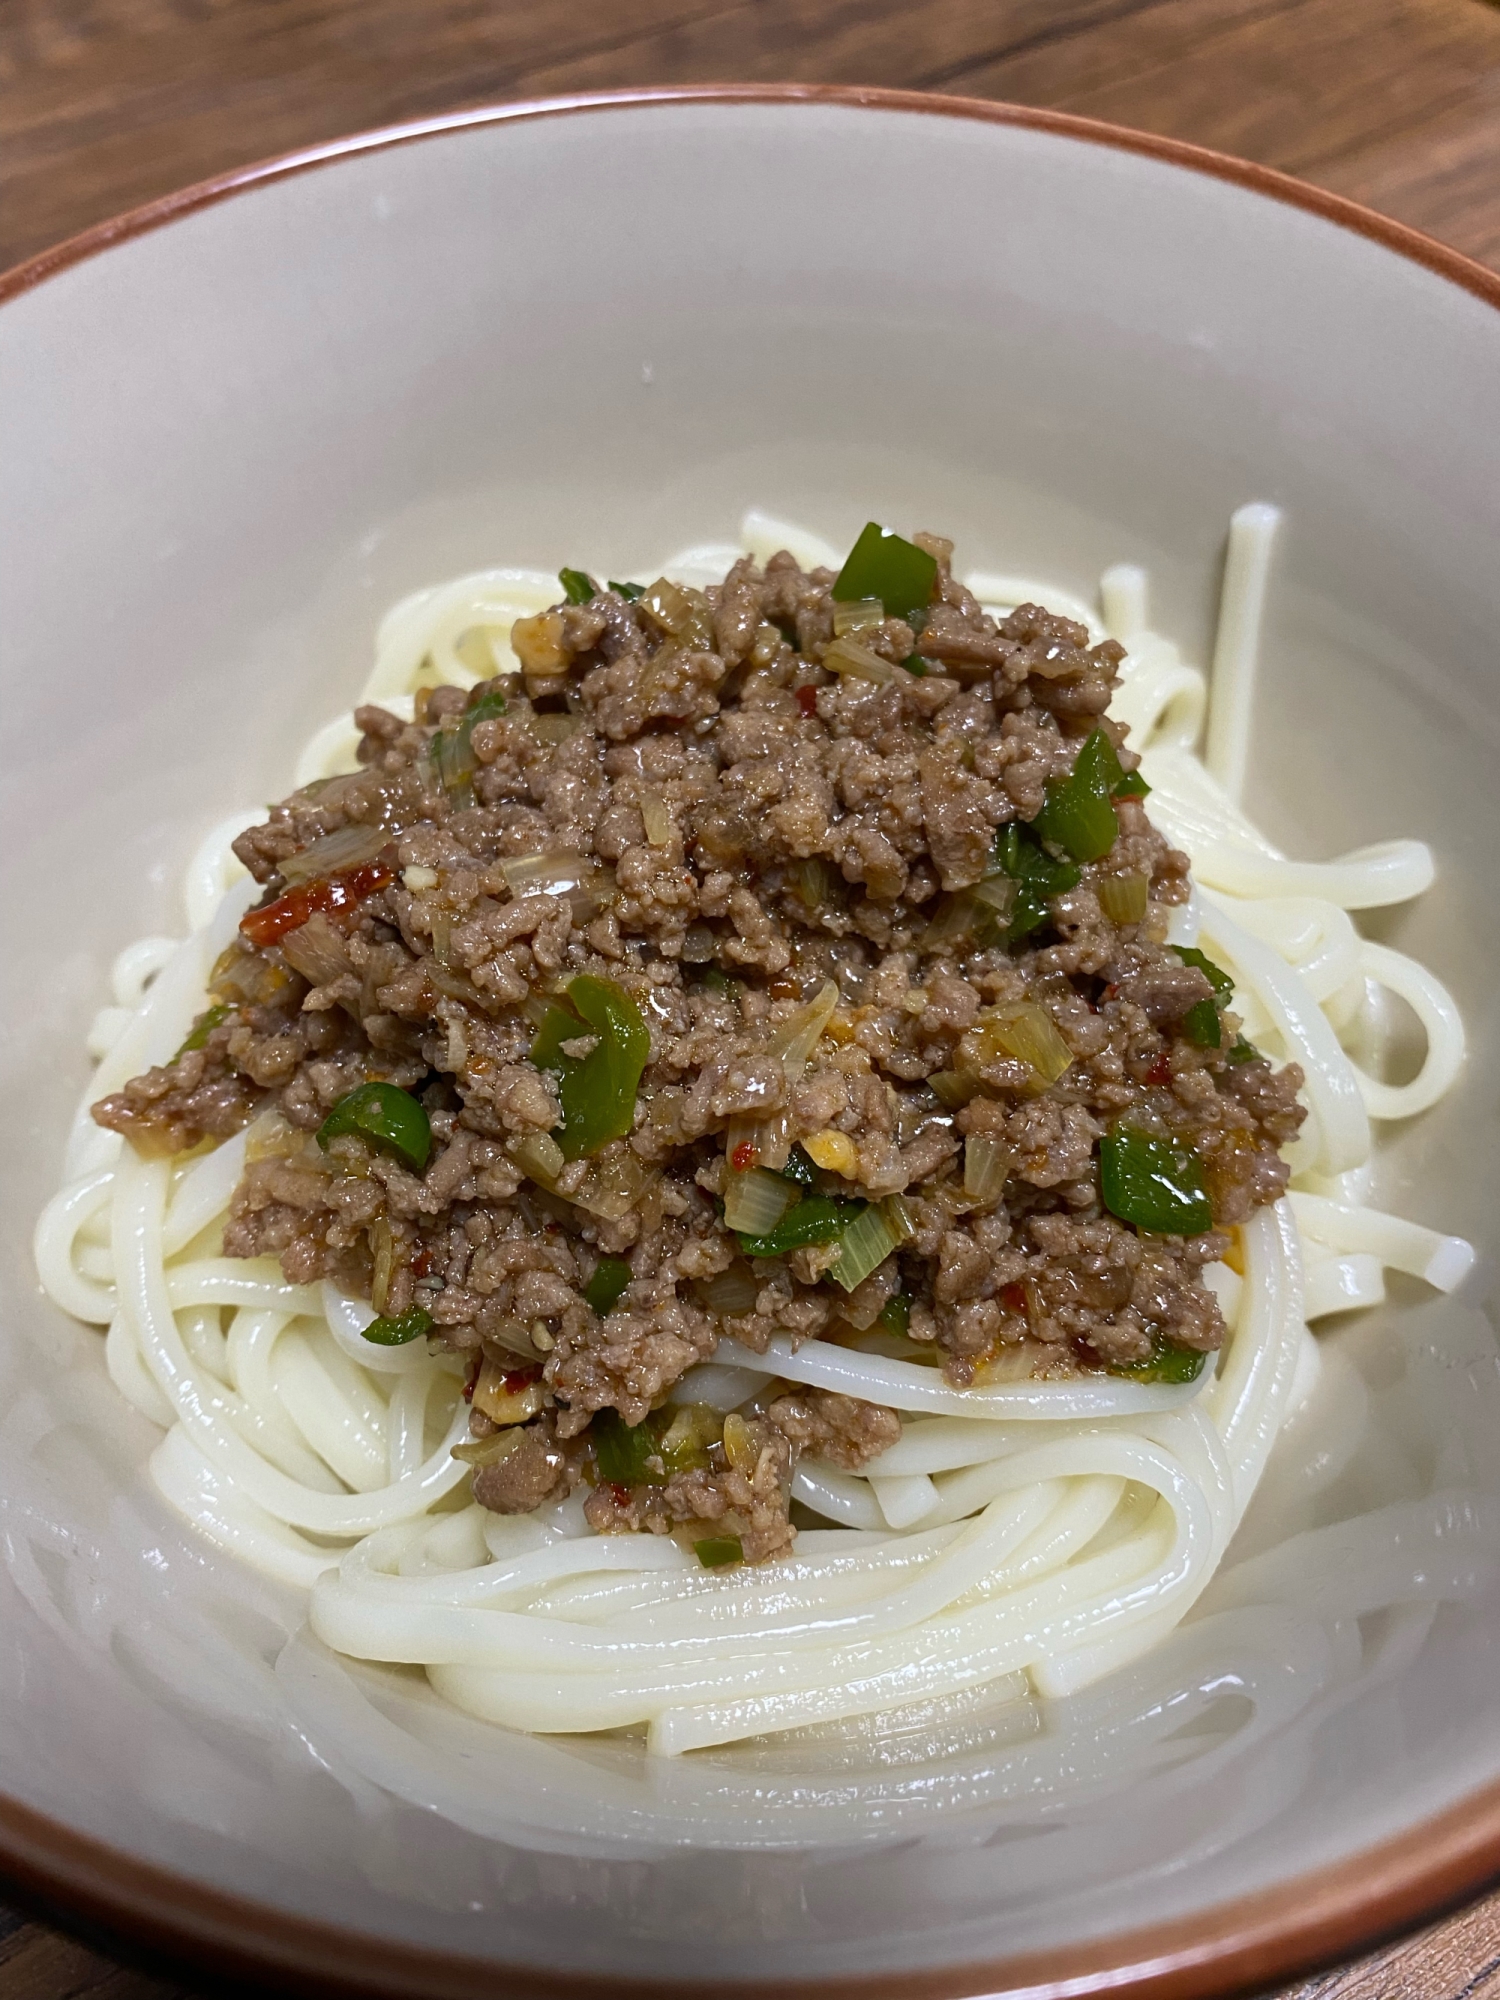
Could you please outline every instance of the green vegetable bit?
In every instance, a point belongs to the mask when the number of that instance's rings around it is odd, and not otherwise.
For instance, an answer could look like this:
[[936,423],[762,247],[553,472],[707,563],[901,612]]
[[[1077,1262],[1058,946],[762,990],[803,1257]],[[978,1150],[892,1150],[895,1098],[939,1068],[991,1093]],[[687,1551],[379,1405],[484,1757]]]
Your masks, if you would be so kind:
[[603,1256],[583,1289],[583,1297],[596,1314],[603,1317],[614,1309],[631,1280],[631,1270],[627,1261],[619,1257]]
[[1227,1052],[1227,1060],[1232,1064],[1238,1065],[1248,1062],[1262,1059],[1260,1051],[1241,1034]]
[[912,1306],[912,1299],[904,1293],[899,1293],[886,1303],[874,1323],[887,1332],[904,1336],[908,1332]]
[[362,1330],[362,1337],[366,1340],[382,1346],[397,1346],[406,1344],[427,1334],[433,1323],[430,1315],[420,1307],[413,1306],[403,1313],[394,1317],[378,1317]]
[[192,1028],[172,1058],[174,1063],[187,1053],[203,1049],[213,1031],[227,1020],[234,1010],[231,1004],[223,1003],[212,1006],[197,1018]]
[[565,567],[559,571],[558,576],[568,603],[574,605],[587,604],[599,592],[595,581],[581,570]]
[[1209,1357],[1204,1352],[1183,1346],[1162,1335],[1153,1335],[1152,1352],[1147,1358],[1135,1362],[1111,1364],[1106,1371],[1112,1375],[1153,1383],[1178,1383],[1195,1381],[1202,1372]]
[[937,577],[937,562],[931,555],[872,520],[857,539],[831,590],[835,601],[852,602],[875,598],[880,600],[888,616],[909,619],[912,614],[926,609],[931,600]]
[[425,1169],[431,1150],[431,1130],[427,1112],[413,1095],[387,1082],[371,1082],[360,1086],[339,1099],[317,1133],[318,1145],[326,1151],[335,1137],[351,1134],[364,1138],[381,1150],[390,1152],[418,1173]]
[[1222,1046],[1223,1034],[1219,1010],[1233,992],[1234,980],[1196,947],[1171,947],[1181,962],[1203,973],[1213,988],[1213,997],[1194,1004],[1183,1017],[1183,1030],[1186,1038],[1197,1046],[1216,1049]]
[[1194,1004],[1182,1017],[1182,1029],[1187,1040],[1198,1046],[1206,1048],[1218,1048],[1222,1046],[1222,1022],[1217,1004],[1212,998]]
[[645,595],[646,586],[633,583],[610,580],[607,588],[629,602],[635,602]]
[[1125,798],[1142,798],[1149,795],[1151,788],[1137,770],[1124,775],[1112,789],[1111,796],[1116,799]]
[[[552,1134],[568,1162],[593,1153],[609,1141],[627,1136],[634,1126],[638,1085],[649,1055],[649,1034],[634,999],[613,981],[580,974],[567,987],[568,1006],[551,1006],[531,1046],[532,1063],[557,1075],[564,1122]],[[596,1037],[595,1046],[582,1058],[565,1053],[562,1044],[591,1034]]]
[[1182,963],[1201,972],[1208,980],[1217,998],[1226,1000],[1233,993],[1234,979],[1196,947],[1173,946],[1172,950]]
[[782,1178],[789,1180],[804,1188],[810,1188],[816,1184],[818,1169],[800,1144],[796,1144],[791,1149],[786,1163],[778,1170]]
[[831,1242],[841,1238],[848,1227],[866,1209],[866,1203],[810,1194],[790,1208],[773,1230],[761,1236],[737,1235],[744,1255],[754,1258],[780,1256],[805,1245]]
[[917,677],[925,677],[931,669],[931,663],[921,655],[914,653],[899,663],[907,671]]
[[1076,887],[1082,876],[1078,866],[1048,856],[1029,827],[1011,821],[998,835],[994,852],[995,865],[1019,884],[1004,935],[1009,946],[1017,945],[1049,919],[1052,899]]
[[704,1538],[693,1543],[694,1550],[701,1565],[706,1568],[715,1568],[743,1561],[743,1546],[740,1536],[731,1535]]
[[1097,860],[1111,850],[1119,830],[1111,799],[1112,790],[1124,776],[1111,740],[1101,728],[1093,730],[1077,753],[1072,773],[1065,779],[1048,782],[1044,805],[1031,823],[1036,834],[1080,864]]
[[[593,1447],[597,1475],[605,1482],[625,1487],[663,1484],[671,1475],[705,1467],[710,1462],[702,1435],[675,1422],[680,1413],[671,1407],[651,1412],[639,1425],[628,1426],[616,1410],[606,1408],[595,1415],[587,1433]],[[675,1441],[667,1442],[670,1433]]]
[[1103,1203],[1112,1214],[1150,1234],[1188,1236],[1202,1234],[1213,1225],[1213,1213],[1200,1164],[1194,1155],[1173,1143],[1123,1125],[1105,1136],[1100,1143],[1100,1180]]
[[609,1483],[625,1487],[648,1483],[663,1484],[666,1475],[650,1468],[646,1461],[657,1454],[659,1440],[650,1418],[635,1426],[627,1425],[617,1411],[606,1408],[595,1414],[588,1431],[599,1477]]

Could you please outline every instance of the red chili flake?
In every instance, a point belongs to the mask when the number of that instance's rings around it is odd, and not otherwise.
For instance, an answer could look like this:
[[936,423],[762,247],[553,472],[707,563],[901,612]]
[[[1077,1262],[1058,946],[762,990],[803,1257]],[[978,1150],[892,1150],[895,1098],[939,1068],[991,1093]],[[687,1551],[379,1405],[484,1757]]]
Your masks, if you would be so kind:
[[1154,1060],[1146,1073],[1145,1081],[1151,1086],[1164,1086],[1170,1083],[1172,1074],[1170,1066],[1169,1051],[1163,1050]]
[[465,1402],[471,1402],[478,1378],[483,1365],[483,1354],[479,1353],[472,1361],[469,1374],[462,1393]]
[[429,1251],[425,1246],[420,1248],[410,1262],[410,1268],[415,1278],[421,1278],[429,1276],[431,1268],[431,1260]]
[[1017,1282],[1007,1284],[1002,1287],[1000,1293],[1001,1302],[1010,1313],[1023,1314],[1026,1310],[1026,1294],[1024,1285]]
[[735,1147],[731,1155],[731,1164],[734,1170],[741,1173],[750,1171],[757,1164],[758,1152],[756,1146],[751,1141],[744,1141]]
[[630,1488],[617,1482],[611,1481],[606,1483],[607,1489],[617,1506],[623,1507],[629,1504],[630,1496]]
[[541,1372],[540,1365],[531,1365],[504,1372],[502,1376],[502,1386],[507,1394],[515,1394],[524,1389],[536,1380]]
[[801,713],[807,718],[816,715],[817,687],[810,685],[803,685],[794,690]]
[[277,944],[283,936],[305,924],[314,913],[350,911],[394,879],[394,869],[378,860],[340,874],[297,886],[270,903],[249,911],[240,921],[239,929],[253,946],[264,949]]

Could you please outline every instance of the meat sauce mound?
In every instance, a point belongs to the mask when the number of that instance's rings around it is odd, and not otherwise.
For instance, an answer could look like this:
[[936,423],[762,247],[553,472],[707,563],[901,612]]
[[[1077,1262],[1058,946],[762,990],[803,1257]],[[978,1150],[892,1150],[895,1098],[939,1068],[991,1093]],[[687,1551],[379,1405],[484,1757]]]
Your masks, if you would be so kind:
[[[766,1559],[791,1543],[790,1480],[799,1455],[856,1470],[900,1436],[893,1411],[780,1382],[728,1418],[668,1393],[728,1335],[748,1349],[816,1338],[933,1365],[954,1385],[1105,1372],[1149,1380],[1189,1380],[1225,1334],[1203,1267],[1230,1250],[1232,1228],[1285,1189],[1301,1072],[1272,1066],[1242,1038],[1217,967],[1167,943],[1169,912],[1187,898],[1189,861],[1154,829],[1124,730],[1107,714],[1123,650],[1030,603],[997,621],[952,574],[950,543],[925,534],[899,545],[927,595],[900,615],[785,554],[739,562],[715,588],[601,588],[567,571],[568,601],[513,628],[520,674],[417,692],[413,721],[361,706],[358,770],[301,788],[234,844],[264,894],[212,974],[209,1007],[178,1056],[93,1107],[143,1152],[180,1152],[251,1127],[223,1243],[229,1256],[275,1256],[292,1282],[328,1279],[375,1305],[381,1338],[424,1338],[468,1356],[475,1499],[498,1512],[525,1512],[585,1481],[595,1528],[676,1533],[709,1562]],[[747,1232],[736,1191],[749,1173],[763,1199]]]

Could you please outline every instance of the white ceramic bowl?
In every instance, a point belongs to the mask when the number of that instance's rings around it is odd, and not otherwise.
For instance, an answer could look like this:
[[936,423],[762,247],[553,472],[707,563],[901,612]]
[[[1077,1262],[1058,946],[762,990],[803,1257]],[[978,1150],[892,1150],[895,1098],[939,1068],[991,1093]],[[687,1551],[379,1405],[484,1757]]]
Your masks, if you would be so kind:
[[[1068,1729],[1108,1730],[1175,1691],[1160,1675],[1050,1714],[1041,1740],[954,1742],[879,1781],[773,1762],[724,1827],[725,1769],[710,1757],[651,1770],[630,1754],[558,1758],[455,1720],[428,1743],[373,1717],[351,1753],[316,1672],[272,1674],[298,1605],[185,1535],[143,1476],[152,1431],[113,1394],[97,1340],[41,1302],[27,1248],[86,1069],[81,1043],[113,952],[138,933],[179,929],[178,871],[197,834],[228,807],[285,791],[295,745],[358,686],[378,611],[419,583],[506,559],[551,568],[586,549],[623,572],[682,542],[727,536],[750,501],[845,537],[870,515],[942,526],[975,564],[1048,573],[1081,590],[1121,557],[1150,564],[1157,624],[1201,654],[1226,516],[1252,496],[1286,509],[1250,803],[1284,845],[1322,855],[1392,832],[1434,843],[1441,886],[1394,930],[1454,985],[1474,1039],[1465,1087],[1387,1150],[1383,1187],[1409,1213],[1494,1246],[1497,945],[1495,638],[1500,626],[1500,283],[1435,245],[1272,174],[1100,126],[990,106],[852,92],[750,89],[512,108],[349,142],[164,202],[15,274],[0,315],[4,676],[4,1318],[0,1362],[0,1848],[16,1876],[119,1927],[278,1978],[447,1995],[508,1966],[516,1993],[848,1979],[861,1994],[1202,1993],[1277,1975],[1435,1908],[1500,1868],[1500,1531],[1495,1338],[1476,1302],[1408,1296],[1340,1334],[1380,1422],[1328,1499],[1329,1517],[1395,1501],[1387,1547],[1405,1582],[1352,1580],[1339,1605],[1262,1606],[1186,1680],[1218,1690],[1163,1764],[1084,1791],[1066,1781]],[[703,1817],[701,1843],[663,1844],[660,1802]],[[444,1772],[446,1812],[423,1809],[429,1768]]]

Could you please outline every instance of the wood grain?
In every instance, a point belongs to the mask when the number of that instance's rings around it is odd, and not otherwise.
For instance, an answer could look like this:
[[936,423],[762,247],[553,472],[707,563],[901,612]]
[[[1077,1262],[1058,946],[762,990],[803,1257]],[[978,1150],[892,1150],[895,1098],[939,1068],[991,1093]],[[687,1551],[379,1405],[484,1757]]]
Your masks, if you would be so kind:
[[[240,163],[370,126],[488,101],[583,88],[710,80],[827,81],[911,87],[1015,100],[1101,117],[1236,152],[1367,202],[1500,269],[1500,10],[1482,0],[925,0],[918,12],[905,0],[613,0],[607,11],[578,0],[0,0],[0,269],[123,209]],[[1262,2000],[1500,2000],[1500,1893],[1414,1937]],[[189,2000],[208,1989],[126,1968],[49,1928],[0,1911],[0,2000]]]

